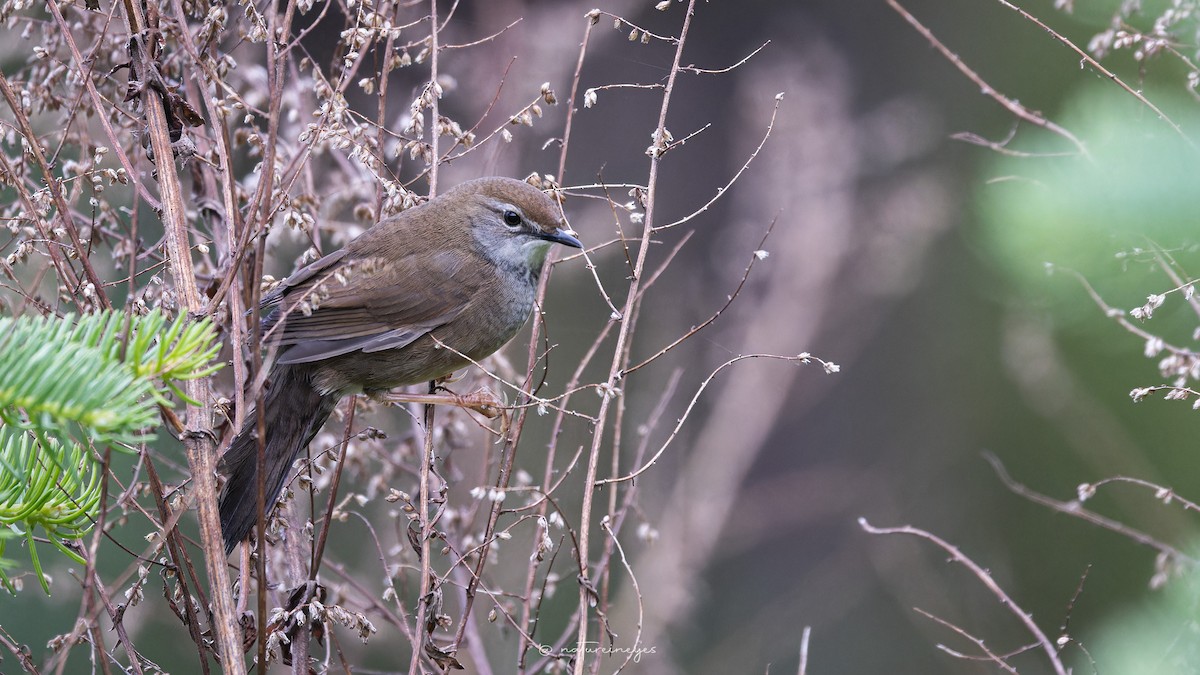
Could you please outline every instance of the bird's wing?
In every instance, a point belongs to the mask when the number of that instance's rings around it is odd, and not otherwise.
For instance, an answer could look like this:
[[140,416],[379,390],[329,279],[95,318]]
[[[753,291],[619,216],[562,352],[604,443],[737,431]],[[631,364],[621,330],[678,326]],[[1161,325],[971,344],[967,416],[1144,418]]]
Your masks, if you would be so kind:
[[264,323],[264,330],[282,349],[277,362],[284,364],[312,362],[356,351],[373,352],[402,347],[458,316],[467,306],[478,284],[478,275],[472,273],[471,257],[460,253],[423,251],[408,253],[388,260],[374,252],[347,252],[343,248],[299,270],[264,298],[263,305],[276,307]]
[[283,298],[313,281],[315,277],[336,266],[349,252],[349,248],[342,248],[321,258],[298,270],[285,279],[260,300],[260,309],[278,305]]

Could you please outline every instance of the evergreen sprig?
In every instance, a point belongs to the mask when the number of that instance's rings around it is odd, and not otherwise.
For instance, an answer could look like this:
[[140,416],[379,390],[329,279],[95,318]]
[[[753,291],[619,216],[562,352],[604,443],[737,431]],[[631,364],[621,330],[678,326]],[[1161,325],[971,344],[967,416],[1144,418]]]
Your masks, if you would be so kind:
[[71,330],[71,318],[0,319],[0,418],[8,425],[50,434],[64,445],[70,444],[72,435],[78,435],[98,443],[138,443],[153,437],[144,431],[156,421],[155,400],[151,393],[154,388],[149,379],[137,377],[133,369],[97,344],[88,344],[92,340],[111,341],[112,337],[101,332],[112,325],[103,314],[80,321],[78,333]]
[[[83,559],[69,546],[91,528],[98,513],[103,471],[92,449],[103,446],[128,451],[129,446],[153,439],[158,406],[172,407],[171,393],[191,403],[176,383],[210,375],[222,366],[211,362],[220,349],[210,320],[191,322],[181,315],[171,322],[158,309],[142,317],[111,311],[78,317],[0,317],[0,567],[6,542],[18,536],[26,541],[31,561],[44,590],[49,591],[34,544],[35,528],[44,531],[49,541],[64,554],[81,563]],[[0,568],[0,582],[11,591],[16,590]]]
[[8,425],[50,433],[63,445],[71,444],[70,436],[77,433],[96,444],[139,443],[154,438],[147,430],[156,423],[156,404],[171,407],[170,392],[189,402],[175,382],[207,376],[221,367],[210,362],[220,348],[211,321],[189,322],[181,315],[169,325],[161,312],[156,310],[142,317],[112,311],[83,316],[0,318],[0,418]]
[[[35,528],[43,529],[48,540],[61,552],[81,564],[86,561],[66,544],[79,538],[89,530],[97,514],[101,493],[102,468],[80,444],[65,446],[50,438],[27,431],[0,426],[0,557],[4,552],[7,540],[17,536],[25,539],[34,571],[44,591],[49,594],[48,580],[42,570],[34,539]],[[13,593],[16,589],[0,567],[0,581]]]

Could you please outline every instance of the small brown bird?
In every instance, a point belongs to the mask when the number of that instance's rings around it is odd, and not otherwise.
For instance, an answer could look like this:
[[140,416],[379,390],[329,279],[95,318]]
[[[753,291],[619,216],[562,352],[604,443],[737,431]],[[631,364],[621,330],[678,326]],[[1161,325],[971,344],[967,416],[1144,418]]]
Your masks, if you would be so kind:
[[[515,335],[531,313],[540,272],[551,243],[583,247],[562,219],[557,203],[531,185],[510,178],[493,177],[464,182],[433,200],[380,222],[340,249],[297,271],[262,299],[262,306],[275,308],[262,324],[264,339],[278,348],[264,395],[265,447],[265,502],[270,509],[284,487],[290,467],[300,452],[312,440],[342,397],[356,392],[377,393],[396,387],[439,379],[495,352]],[[227,553],[248,536],[257,518],[257,416],[252,413],[222,459],[221,470],[229,476],[220,499],[220,516]]]

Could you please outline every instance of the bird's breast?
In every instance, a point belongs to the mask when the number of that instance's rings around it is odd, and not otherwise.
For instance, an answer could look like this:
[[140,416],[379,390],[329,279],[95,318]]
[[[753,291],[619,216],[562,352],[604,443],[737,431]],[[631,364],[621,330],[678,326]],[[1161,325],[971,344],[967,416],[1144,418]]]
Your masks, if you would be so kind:
[[[478,341],[470,351],[471,358],[484,358],[500,348],[514,337],[528,319],[534,305],[536,290],[536,276],[526,270],[497,270],[501,282],[494,287],[495,291],[487,296],[478,298],[479,304],[470,308],[471,313],[478,318],[471,322],[481,328],[473,335]],[[470,333],[463,336],[465,342],[471,342]]]

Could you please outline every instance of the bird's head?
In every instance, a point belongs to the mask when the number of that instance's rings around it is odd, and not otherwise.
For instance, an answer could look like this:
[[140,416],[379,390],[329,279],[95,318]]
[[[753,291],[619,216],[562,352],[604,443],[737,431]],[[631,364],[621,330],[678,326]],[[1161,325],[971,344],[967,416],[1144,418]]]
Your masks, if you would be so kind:
[[507,178],[493,177],[479,179],[461,184],[445,195],[458,198],[471,209],[471,225],[473,237],[485,255],[498,265],[510,268],[525,268],[535,271],[541,268],[551,244],[556,243],[582,249],[582,244],[565,222],[558,204],[544,193],[525,182]]

